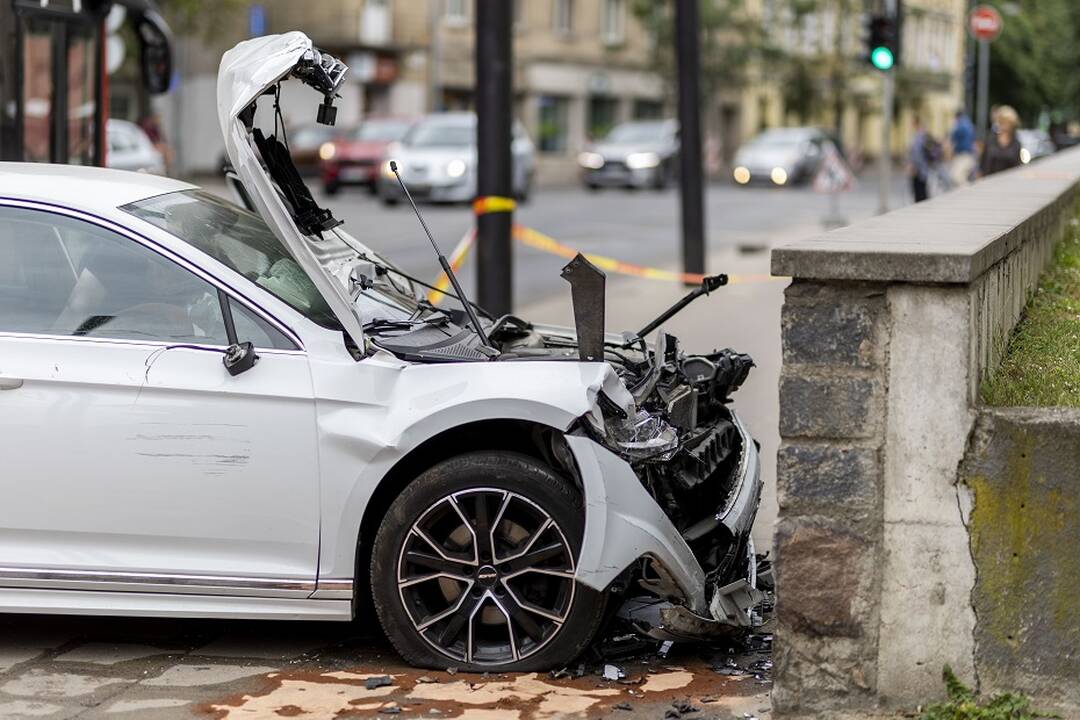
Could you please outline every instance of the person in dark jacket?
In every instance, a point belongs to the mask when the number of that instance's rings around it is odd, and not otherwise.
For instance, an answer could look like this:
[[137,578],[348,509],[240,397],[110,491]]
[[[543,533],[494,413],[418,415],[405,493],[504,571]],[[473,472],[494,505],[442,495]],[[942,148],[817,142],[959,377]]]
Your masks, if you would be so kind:
[[1021,146],[1016,133],[1019,123],[1019,119],[1015,110],[1009,106],[1000,106],[996,111],[994,117],[996,133],[988,137],[980,160],[979,171],[981,176],[986,176],[1021,165]]

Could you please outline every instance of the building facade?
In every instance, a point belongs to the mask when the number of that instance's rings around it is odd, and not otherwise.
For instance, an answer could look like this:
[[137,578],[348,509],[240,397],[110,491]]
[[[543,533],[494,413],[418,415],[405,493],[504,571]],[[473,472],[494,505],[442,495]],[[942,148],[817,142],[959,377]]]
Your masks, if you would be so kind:
[[[178,85],[159,106],[176,153],[179,173],[211,172],[220,164],[222,150],[215,109],[216,70],[222,52],[245,37],[299,29],[351,66],[350,76],[339,106],[339,123],[350,124],[369,114],[412,115],[473,107],[474,0],[262,0],[237,12],[216,32],[212,43],[185,37],[177,42]],[[614,124],[629,119],[673,116],[675,89],[654,69],[654,40],[632,11],[630,0],[514,0],[514,110],[538,148],[538,182],[548,184],[572,181],[576,173],[576,155],[590,138],[601,136]],[[849,153],[871,157],[881,152],[881,76],[861,58],[865,0],[824,0],[812,5],[791,0],[745,0],[746,11],[764,26],[769,43],[788,56],[783,62],[754,62],[741,86],[718,90],[704,106],[708,171],[723,177],[737,146],[763,129],[782,125],[811,124],[837,129]],[[913,115],[919,114],[937,137],[944,134],[963,97],[966,0],[906,0],[903,49],[898,76],[897,114],[891,145],[892,153],[901,154],[910,134]],[[807,72],[805,91],[810,94],[809,112],[798,112],[790,74],[793,58],[803,63]],[[293,126],[311,123],[313,118],[289,116],[314,106],[285,104],[286,120]],[[792,17],[792,7],[811,7],[801,17]]]

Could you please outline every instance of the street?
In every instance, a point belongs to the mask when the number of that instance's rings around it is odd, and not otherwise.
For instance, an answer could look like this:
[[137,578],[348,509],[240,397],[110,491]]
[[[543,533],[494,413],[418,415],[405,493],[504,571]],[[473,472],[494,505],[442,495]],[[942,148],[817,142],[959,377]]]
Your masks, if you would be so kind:
[[[514,675],[479,678],[415,671],[404,666],[367,617],[351,624],[177,620],[2,615],[0,625],[0,718],[85,718],[266,717],[308,714],[326,718],[343,709],[363,716],[383,712],[513,720],[617,712],[620,717],[660,717],[685,701],[702,710],[692,717],[767,717],[768,672],[769,652],[677,644],[666,659],[646,653],[619,663],[626,676],[621,684],[598,677],[604,662],[594,656],[582,678]],[[690,351],[730,346],[752,354],[758,366],[736,397],[737,408],[761,444],[766,489],[754,536],[759,550],[770,548],[776,512],[774,484],[778,431],[779,316],[785,280],[768,280],[768,245],[817,232],[827,201],[806,189],[743,189],[723,185],[708,189],[709,271],[725,271],[745,279],[699,301],[665,325]],[[674,268],[678,252],[678,194],[613,191],[596,194],[568,188],[539,191],[517,219],[577,248],[644,265]],[[329,204],[357,237],[419,277],[434,278],[437,264],[411,211],[405,206],[387,208],[361,191],[335,197]],[[558,272],[565,260],[520,246],[516,248],[517,311],[532,320],[571,324],[569,293]],[[608,290],[608,329],[641,326],[684,293],[680,284],[626,277],[611,277]],[[468,207],[421,207],[447,254],[472,222]],[[840,204],[852,220],[872,215],[876,207],[875,183],[866,180]],[[369,679],[391,674],[392,686],[368,688]],[[462,275],[471,282],[473,265],[467,263]]]
[[[515,220],[578,250],[641,265],[675,269],[680,259],[679,196],[675,190],[662,191],[610,189],[593,193],[577,186],[537,189],[529,202],[518,207]],[[706,214],[709,254],[740,248],[763,250],[778,241],[816,233],[828,209],[827,199],[806,188],[738,187],[726,182],[707,187]],[[427,240],[407,203],[388,208],[361,188],[347,188],[331,198],[316,192],[316,199],[346,223],[344,228],[403,269],[423,279],[434,279],[439,269]],[[518,245],[514,272],[515,306],[518,310],[569,288],[558,274],[566,260]],[[466,205],[424,205],[420,208],[446,256],[472,225],[472,210]],[[872,215],[877,209],[876,178],[868,176],[840,200],[840,209],[851,221]],[[466,288],[475,287],[474,265],[471,257],[460,274]],[[908,203],[898,177],[892,207]],[[727,268],[713,265],[708,272],[726,272]],[[609,306],[619,303],[619,297],[609,294]]]

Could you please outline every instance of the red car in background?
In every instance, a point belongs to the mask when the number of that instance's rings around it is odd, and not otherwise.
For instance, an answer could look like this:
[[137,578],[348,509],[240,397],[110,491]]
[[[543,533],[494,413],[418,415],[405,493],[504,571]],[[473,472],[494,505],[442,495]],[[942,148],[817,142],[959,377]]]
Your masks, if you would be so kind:
[[390,143],[398,141],[409,129],[414,122],[414,118],[394,117],[374,117],[366,120],[337,139],[324,143],[319,149],[321,175],[325,192],[330,195],[336,194],[343,185],[364,185],[374,194],[376,183],[386,148]]

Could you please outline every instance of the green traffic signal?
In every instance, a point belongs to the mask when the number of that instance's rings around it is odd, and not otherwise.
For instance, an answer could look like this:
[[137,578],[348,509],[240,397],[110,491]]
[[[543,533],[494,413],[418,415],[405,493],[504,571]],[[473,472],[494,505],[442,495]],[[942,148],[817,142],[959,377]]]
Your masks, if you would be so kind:
[[878,46],[873,49],[870,56],[871,63],[876,68],[883,71],[891,69],[894,63],[894,57],[893,53],[889,48],[882,46]]

